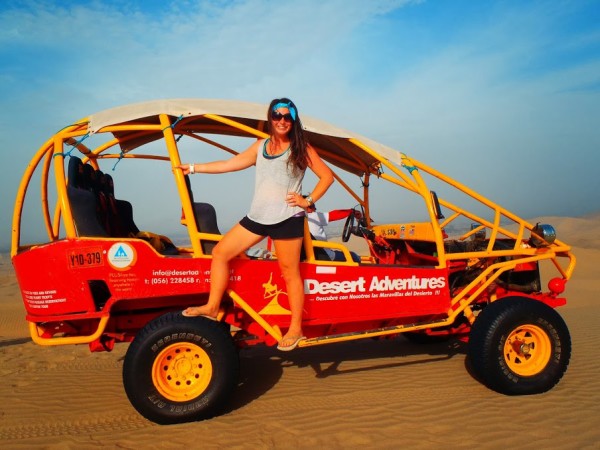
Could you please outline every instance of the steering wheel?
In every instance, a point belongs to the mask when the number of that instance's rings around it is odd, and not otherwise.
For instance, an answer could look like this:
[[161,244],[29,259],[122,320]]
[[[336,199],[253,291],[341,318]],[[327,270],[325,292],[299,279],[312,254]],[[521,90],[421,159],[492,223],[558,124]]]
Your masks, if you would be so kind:
[[359,204],[361,211],[361,217],[358,221],[357,227],[355,226],[356,214],[358,206],[352,209],[352,211],[347,218],[343,229],[342,236],[342,242],[348,242],[352,233],[358,236],[363,236],[362,230],[366,228],[366,220],[364,208]]
[[354,208],[351,213],[348,216],[345,223],[342,234],[342,241],[344,242],[348,242],[353,231],[355,218]]

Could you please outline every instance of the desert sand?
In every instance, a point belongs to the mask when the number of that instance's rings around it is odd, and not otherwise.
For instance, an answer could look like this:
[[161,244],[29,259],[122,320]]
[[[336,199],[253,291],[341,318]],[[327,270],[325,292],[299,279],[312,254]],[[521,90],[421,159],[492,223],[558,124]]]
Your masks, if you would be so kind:
[[559,309],[571,332],[573,349],[570,367],[562,380],[553,390],[540,395],[520,397],[503,396],[487,389],[473,378],[465,368],[465,344],[451,343],[422,346],[410,343],[402,337],[380,341],[369,340],[303,349],[285,354],[273,348],[259,347],[241,351],[241,381],[229,409],[221,416],[202,422],[168,426],[159,426],[144,419],[130,406],[122,386],[121,372],[127,344],[117,345],[112,353],[90,353],[87,346],[40,347],[31,341],[16,279],[7,254],[0,257],[0,449],[171,448],[265,448],[470,448],[567,449],[600,448],[600,302],[599,298],[600,215],[577,218],[542,218],[555,226],[560,238],[571,245],[579,263],[565,293],[569,304]]

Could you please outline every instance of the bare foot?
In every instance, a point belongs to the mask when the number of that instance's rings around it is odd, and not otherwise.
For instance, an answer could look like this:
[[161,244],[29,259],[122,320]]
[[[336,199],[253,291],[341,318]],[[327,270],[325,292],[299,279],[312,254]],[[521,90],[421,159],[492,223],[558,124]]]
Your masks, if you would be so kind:
[[206,305],[197,307],[189,307],[182,312],[182,315],[189,317],[193,317],[204,316],[212,319],[216,319],[219,310],[213,310]]
[[307,338],[300,333],[299,334],[293,333],[293,334],[289,332],[282,338],[277,347],[280,351],[290,351],[294,349],[298,346],[299,342]]

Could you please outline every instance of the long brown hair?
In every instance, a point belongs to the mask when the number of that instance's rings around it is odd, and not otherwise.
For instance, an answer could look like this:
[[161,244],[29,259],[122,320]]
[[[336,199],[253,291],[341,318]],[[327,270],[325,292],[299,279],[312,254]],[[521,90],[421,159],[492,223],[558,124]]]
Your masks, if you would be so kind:
[[297,108],[293,102],[287,98],[281,98],[277,99],[273,99],[270,104],[267,113],[268,132],[272,135],[272,123],[271,114],[275,105],[282,103],[286,104],[291,113],[293,107],[295,118],[292,122],[289,134],[291,155],[288,161],[288,168],[291,168],[293,173],[296,174],[303,172],[308,166],[309,160],[307,148],[308,144],[300,119]]

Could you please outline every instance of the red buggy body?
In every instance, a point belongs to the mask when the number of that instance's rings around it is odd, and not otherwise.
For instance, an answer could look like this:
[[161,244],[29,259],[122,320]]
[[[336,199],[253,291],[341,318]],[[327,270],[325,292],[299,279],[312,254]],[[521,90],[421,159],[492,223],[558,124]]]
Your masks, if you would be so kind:
[[[33,340],[40,345],[88,344],[93,351],[112,350],[116,343],[131,343],[124,364],[124,388],[135,409],[157,423],[172,423],[203,419],[218,413],[236,387],[238,370],[237,350],[246,346],[276,343],[289,323],[290,313],[285,286],[274,254],[266,252],[258,258],[241,255],[231,263],[230,283],[216,323],[205,318],[185,318],[180,313],[185,307],[205,303],[209,292],[211,249],[220,238],[213,206],[195,201],[190,183],[176,167],[182,162],[179,147],[182,138],[229,152],[237,152],[216,139],[231,137],[253,139],[264,138],[266,106],[233,101],[181,99],[129,105],[95,114],[59,131],[40,148],[25,172],[16,200],[13,223],[12,256]],[[566,302],[561,295],[576,263],[569,246],[558,240],[551,225],[531,224],[434,169],[388,147],[309,117],[303,119],[310,142],[336,172],[336,179],[363,212],[361,221],[350,215],[344,227],[342,243],[313,241],[306,225],[301,268],[306,294],[303,329],[307,337],[299,347],[308,347],[350,340],[403,334],[418,341],[456,337],[469,341],[468,358],[476,377],[492,389],[505,394],[533,394],[550,390],[563,376],[570,358],[569,330],[553,308]],[[118,182],[101,170],[101,163],[123,159],[135,164],[141,160],[162,163],[176,189],[189,242],[175,245],[165,236],[140,231],[132,218],[137,205],[115,198],[114,185]],[[383,182],[420,203],[425,221],[413,221],[403,213],[393,224],[374,224],[370,218],[376,206],[371,204],[369,190]],[[41,212],[48,239],[34,244],[21,242],[24,203],[35,173],[41,178]],[[360,262],[354,262],[346,244],[351,238],[365,243]],[[539,265],[546,264],[556,273],[543,287]],[[322,247],[342,252],[344,261],[330,261]],[[363,192],[353,192],[347,179],[358,176]],[[402,195],[388,200],[390,207],[401,207]],[[210,193],[204,193],[201,200],[210,201]]]

